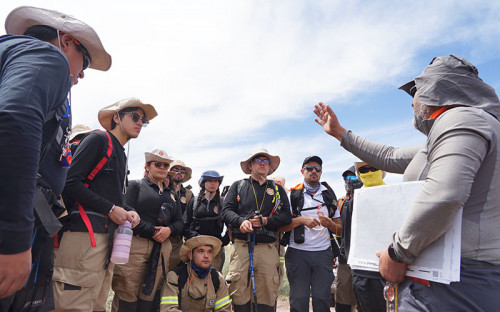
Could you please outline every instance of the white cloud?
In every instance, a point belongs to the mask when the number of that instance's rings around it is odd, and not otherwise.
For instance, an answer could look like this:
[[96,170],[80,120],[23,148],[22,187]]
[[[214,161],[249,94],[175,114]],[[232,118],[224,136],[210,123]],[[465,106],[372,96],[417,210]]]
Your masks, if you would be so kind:
[[[498,55],[499,15],[499,5],[486,0],[460,4],[452,1],[403,2],[399,1],[372,2],[368,1],[151,1],[139,4],[135,1],[108,2],[98,1],[73,2],[54,0],[43,2],[44,6],[71,14],[87,22],[97,30],[107,50],[113,55],[113,67],[106,73],[87,70],[85,78],[72,90],[74,121],[97,127],[97,109],[131,95],[154,105],[160,114],[131,145],[130,169],[134,178],[142,174],[143,151],[160,148],[184,160],[194,168],[193,185],[204,169],[216,169],[226,176],[226,183],[243,176],[238,164],[254,146],[264,146],[283,157],[279,172],[291,182],[300,180],[299,169],[303,158],[309,154],[320,154],[325,160],[325,175],[332,181],[354,160],[324,134],[309,135],[295,130],[315,126],[309,117],[313,103],[322,100],[332,101],[350,99],[373,88],[399,83],[420,72],[421,55],[436,47],[455,44],[466,46],[471,41],[470,54],[480,61]],[[360,124],[358,129],[375,140],[390,139],[403,145],[416,135],[414,131],[405,136],[410,126],[407,120],[406,131],[387,133],[377,129],[366,129]],[[0,20],[14,7],[28,3],[39,6],[38,1],[14,1],[0,3]],[[275,137],[271,125],[289,120],[288,136]],[[390,129],[401,127],[399,117],[390,115],[380,123]]]

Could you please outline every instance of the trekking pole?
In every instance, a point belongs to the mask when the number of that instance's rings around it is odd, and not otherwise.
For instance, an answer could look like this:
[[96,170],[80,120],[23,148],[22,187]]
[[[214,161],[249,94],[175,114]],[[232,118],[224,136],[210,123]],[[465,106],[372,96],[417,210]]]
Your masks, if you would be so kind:
[[250,261],[250,265],[249,269],[251,276],[253,292],[254,303],[253,312],[257,312],[258,308],[257,307],[257,295],[256,291],[255,278],[253,261],[253,257],[255,242],[255,234],[253,234],[249,232],[248,234],[247,232],[247,240],[249,255]]

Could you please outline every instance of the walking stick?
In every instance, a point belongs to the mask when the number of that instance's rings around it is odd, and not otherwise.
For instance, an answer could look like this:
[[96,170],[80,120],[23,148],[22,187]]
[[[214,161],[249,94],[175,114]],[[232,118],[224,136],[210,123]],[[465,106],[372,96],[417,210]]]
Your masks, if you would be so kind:
[[258,311],[257,302],[257,297],[255,281],[254,268],[253,261],[253,257],[255,242],[255,234],[249,233],[247,233],[247,240],[249,255],[250,261],[249,274],[251,274],[252,283],[253,291],[253,296],[254,300],[253,307],[253,312],[257,312]]

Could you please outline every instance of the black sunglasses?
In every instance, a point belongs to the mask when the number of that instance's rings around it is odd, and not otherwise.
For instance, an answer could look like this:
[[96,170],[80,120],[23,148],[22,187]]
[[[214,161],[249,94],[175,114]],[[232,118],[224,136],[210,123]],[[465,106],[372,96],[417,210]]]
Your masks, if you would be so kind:
[[155,167],[160,168],[162,167],[167,168],[169,167],[169,164],[164,162],[153,162],[155,166]]
[[88,51],[80,42],[73,38],[73,41],[78,52],[81,52],[83,56],[83,66],[82,70],[86,70],[89,66],[91,62],[90,53],[89,55]]
[[414,87],[411,87],[409,91],[411,96],[414,97],[417,90],[416,86],[412,86]]
[[255,164],[259,164],[263,163],[267,165],[271,164],[270,163],[270,160],[268,159],[264,159],[256,158],[252,160],[254,161],[253,162],[257,163]]
[[171,171],[178,173],[178,172],[182,173],[186,173],[187,171],[187,170],[183,168],[180,169],[176,167],[174,168],[172,168]]
[[322,167],[321,166],[317,166],[307,165],[304,167],[307,171],[311,172],[315,169],[317,172],[321,172],[322,171]]
[[140,119],[142,122],[144,127],[146,127],[149,123],[149,121],[144,117],[142,117],[138,114],[134,112],[121,112],[121,114],[130,114],[132,118],[133,122],[137,123]]
[[358,169],[358,172],[363,174],[365,173],[378,171],[379,169],[376,168],[372,166],[363,166]]

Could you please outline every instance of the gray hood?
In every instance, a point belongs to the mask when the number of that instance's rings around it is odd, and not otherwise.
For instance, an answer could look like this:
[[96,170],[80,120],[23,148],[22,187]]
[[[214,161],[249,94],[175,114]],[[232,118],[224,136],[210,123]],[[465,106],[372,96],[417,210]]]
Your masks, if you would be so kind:
[[413,80],[403,85],[399,88],[411,95],[410,90],[414,85],[418,91],[418,98],[420,103],[429,106],[452,106],[456,105],[479,108],[487,112],[500,119],[500,102],[494,89],[479,78],[477,68],[472,64],[463,58],[453,55],[448,56],[435,57],[422,73]]

